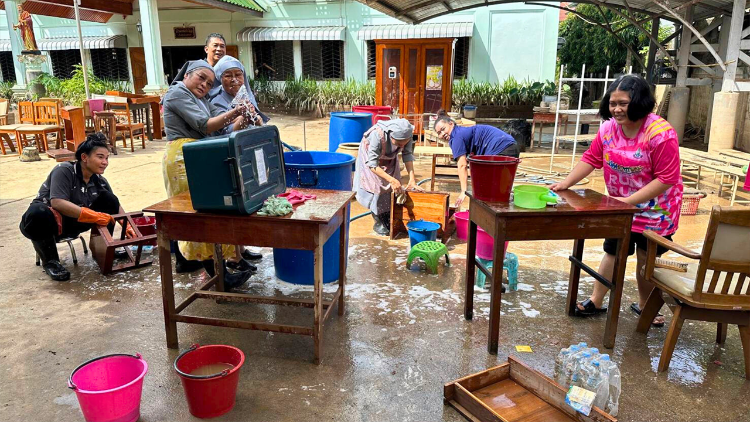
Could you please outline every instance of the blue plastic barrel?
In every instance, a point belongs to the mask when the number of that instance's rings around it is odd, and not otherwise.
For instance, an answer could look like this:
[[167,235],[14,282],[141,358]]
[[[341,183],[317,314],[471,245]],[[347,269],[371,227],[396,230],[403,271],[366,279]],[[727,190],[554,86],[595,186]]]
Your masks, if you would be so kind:
[[[352,176],[351,167],[355,159],[351,155],[333,152],[315,151],[284,152],[286,183],[288,187],[295,187],[352,191]],[[308,285],[314,285],[314,255],[312,251],[274,248],[274,261],[276,277],[290,283]],[[332,282],[338,279],[339,269],[339,228],[323,246],[323,279],[324,283]],[[347,206],[346,217],[346,244],[342,246],[348,250],[349,206]]]
[[420,220],[416,220],[407,223],[407,227],[410,240],[411,247],[413,247],[417,244],[423,241],[436,241],[437,237],[437,233],[441,226],[437,223]]
[[356,143],[360,142],[365,132],[372,127],[372,119],[373,117],[371,113],[353,112],[331,112],[329,132],[329,151],[333,152],[337,150],[340,143],[345,143],[352,142]]

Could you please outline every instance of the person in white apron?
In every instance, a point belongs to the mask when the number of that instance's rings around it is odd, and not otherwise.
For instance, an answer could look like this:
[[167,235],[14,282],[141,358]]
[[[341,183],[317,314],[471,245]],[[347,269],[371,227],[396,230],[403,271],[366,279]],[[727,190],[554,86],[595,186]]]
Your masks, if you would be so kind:
[[[354,185],[357,201],[362,205],[372,211],[375,223],[373,229],[378,235],[388,235],[390,231],[391,190],[397,194],[405,190],[414,190],[423,191],[416,183],[413,163],[414,159],[413,153],[414,145],[412,124],[406,119],[395,119],[386,121],[380,121],[365,133],[360,144],[354,179]],[[401,182],[400,167],[398,161],[398,153],[401,153],[409,178],[408,185],[404,188]]]

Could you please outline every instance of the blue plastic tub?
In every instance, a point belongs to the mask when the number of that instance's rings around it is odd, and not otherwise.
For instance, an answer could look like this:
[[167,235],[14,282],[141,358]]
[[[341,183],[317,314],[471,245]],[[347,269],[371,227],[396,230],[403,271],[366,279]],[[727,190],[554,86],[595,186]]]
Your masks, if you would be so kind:
[[[352,176],[351,167],[355,160],[353,156],[340,153],[319,151],[284,152],[286,183],[288,187],[297,187],[319,189],[343,190],[352,191]],[[276,277],[290,283],[308,285],[314,285],[314,256],[312,251],[274,248],[274,261]],[[339,262],[339,228],[323,246],[323,278],[324,284],[338,280]],[[342,246],[348,250],[349,207],[347,205],[346,220],[346,244]]]
[[354,112],[331,112],[329,131],[329,152],[333,152],[337,150],[340,143],[356,143],[360,142],[365,132],[372,127],[372,123],[373,115],[370,113]]
[[436,241],[437,237],[437,233],[440,228],[440,224],[421,220],[407,222],[407,227],[411,245],[412,248],[417,244],[423,241]]

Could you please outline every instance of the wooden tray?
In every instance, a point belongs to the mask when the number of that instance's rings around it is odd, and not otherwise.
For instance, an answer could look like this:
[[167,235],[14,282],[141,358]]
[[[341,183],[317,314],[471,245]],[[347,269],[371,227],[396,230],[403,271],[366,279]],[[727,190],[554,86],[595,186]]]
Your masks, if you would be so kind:
[[560,385],[509,355],[507,363],[457,380],[444,385],[444,403],[453,407],[470,421],[477,422],[560,422],[564,421],[595,422],[616,422],[617,420],[600,409],[593,407],[588,417],[579,413],[565,403],[566,391]]

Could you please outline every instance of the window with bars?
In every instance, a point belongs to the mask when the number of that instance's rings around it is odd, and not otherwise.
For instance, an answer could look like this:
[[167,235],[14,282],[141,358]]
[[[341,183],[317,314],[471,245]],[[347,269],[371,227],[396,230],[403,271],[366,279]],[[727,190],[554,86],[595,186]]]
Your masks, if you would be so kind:
[[459,37],[455,45],[454,56],[454,79],[466,78],[468,74],[469,49],[470,41],[470,37]]
[[301,41],[302,55],[302,72],[303,76],[316,80],[340,80],[344,79],[343,41]]
[[16,78],[14,69],[14,65],[12,52],[8,51],[3,51],[5,52],[0,52],[0,69],[2,73],[2,77],[3,81],[10,82],[15,82]]
[[129,80],[127,50],[123,48],[112,48],[110,49],[96,49],[90,50],[91,56],[93,74],[97,77],[103,79],[125,81]]
[[67,79],[71,78],[75,65],[81,65],[81,61],[80,50],[77,49],[73,50],[55,50],[49,51],[53,73],[54,76],[61,79]]
[[261,41],[252,43],[254,68],[256,73],[256,78],[263,78],[276,81],[284,81],[288,79],[294,78],[294,70],[293,45],[292,41]]
[[371,40],[366,40],[367,56],[367,75],[368,79],[373,80],[376,78],[376,45],[375,41]]

